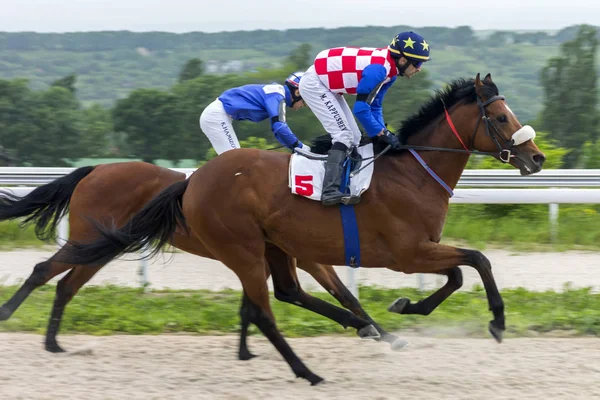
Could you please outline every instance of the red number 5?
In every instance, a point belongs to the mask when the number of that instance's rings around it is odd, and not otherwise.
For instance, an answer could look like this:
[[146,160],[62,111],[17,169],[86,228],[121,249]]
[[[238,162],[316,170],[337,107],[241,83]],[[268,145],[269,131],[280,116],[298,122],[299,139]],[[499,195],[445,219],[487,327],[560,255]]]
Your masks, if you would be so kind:
[[313,175],[296,175],[295,178],[296,193],[300,195],[307,196],[311,196],[314,192],[314,188],[311,182],[313,181]]

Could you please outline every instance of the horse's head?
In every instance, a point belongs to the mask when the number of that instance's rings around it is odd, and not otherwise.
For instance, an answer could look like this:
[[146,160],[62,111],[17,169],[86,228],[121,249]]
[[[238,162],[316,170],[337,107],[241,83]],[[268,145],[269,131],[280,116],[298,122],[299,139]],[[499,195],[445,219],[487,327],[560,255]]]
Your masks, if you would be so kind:
[[477,94],[477,104],[479,108],[480,117],[471,141],[473,147],[479,151],[496,153],[495,158],[505,163],[509,163],[520,170],[521,175],[529,175],[540,171],[545,160],[545,156],[534,143],[535,131],[531,126],[522,126],[516,116],[508,106],[504,97],[493,93],[490,88],[497,90],[496,86],[493,82],[490,73],[482,81],[478,73],[475,80],[475,90]]

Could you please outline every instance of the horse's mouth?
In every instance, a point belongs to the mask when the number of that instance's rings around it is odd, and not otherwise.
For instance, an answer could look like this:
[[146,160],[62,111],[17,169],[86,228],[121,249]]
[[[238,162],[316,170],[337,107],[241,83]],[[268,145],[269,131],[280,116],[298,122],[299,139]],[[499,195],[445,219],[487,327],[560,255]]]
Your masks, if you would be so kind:
[[530,163],[528,163],[518,158],[517,158],[519,165],[520,174],[523,176],[526,176],[534,174],[542,170],[542,165],[534,162]]

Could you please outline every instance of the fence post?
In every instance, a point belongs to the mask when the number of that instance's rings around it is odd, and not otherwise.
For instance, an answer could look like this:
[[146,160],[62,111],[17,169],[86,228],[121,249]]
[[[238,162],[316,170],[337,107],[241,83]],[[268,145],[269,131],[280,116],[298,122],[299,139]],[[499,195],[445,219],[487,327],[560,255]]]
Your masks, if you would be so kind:
[[146,293],[150,284],[148,280],[148,273],[147,269],[148,263],[148,259],[144,258],[149,255],[149,245],[145,245],[141,252],[142,259],[140,260],[140,264],[138,274],[140,277],[140,285]]
[[59,249],[65,244],[68,238],[69,232],[69,226],[68,215],[66,214],[61,217],[61,218],[57,226],[57,245]]
[[551,243],[555,243],[557,239],[558,231],[558,225],[559,205],[556,203],[550,203],[549,206],[549,213],[550,231],[550,235]]
[[347,266],[348,287],[350,291],[354,296],[357,300],[359,297],[355,273],[356,275],[356,268],[348,267]]

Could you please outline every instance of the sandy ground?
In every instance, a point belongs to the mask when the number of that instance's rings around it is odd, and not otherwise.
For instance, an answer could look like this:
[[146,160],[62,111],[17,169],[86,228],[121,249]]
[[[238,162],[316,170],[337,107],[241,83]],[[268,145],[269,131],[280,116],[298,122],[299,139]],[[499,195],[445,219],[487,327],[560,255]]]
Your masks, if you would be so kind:
[[[250,337],[250,349],[261,357],[244,363],[236,360],[237,336],[194,336],[180,335],[100,337],[61,335],[58,340],[70,353],[56,355],[43,351],[41,335],[0,333],[0,399],[229,399],[404,399],[600,399],[600,338],[566,339],[541,338],[509,339],[499,346],[491,339],[417,337],[399,333],[411,343],[400,352],[392,352],[386,344],[345,337],[289,339],[291,346],[311,369],[327,380],[323,385],[312,387],[305,381],[293,378],[291,371],[270,343],[262,335]],[[497,250],[485,251],[492,262],[499,288],[523,286],[535,290],[561,289],[567,281],[576,287],[593,286],[596,292],[600,290],[600,252],[531,253],[520,254]],[[165,257],[156,259],[149,265],[148,276],[153,288],[240,288],[236,276],[220,263],[177,252],[165,265]],[[14,284],[27,277],[35,264],[49,257],[53,251],[18,250],[0,253],[0,284]],[[138,261],[118,260],[105,267],[89,284],[139,285]],[[360,269],[358,273],[359,282],[388,287],[417,286],[417,278],[383,270]],[[481,280],[474,272],[465,266],[465,290]],[[301,272],[300,277],[304,287],[314,291],[320,288],[312,278]],[[437,287],[443,280],[428,276],[425,287]],[[347,280],[347,267],[338,267],[343,280]]]
[[[600,252],[588,252],[576,251],[549,253],[518,253],[501,250],[487,250],[483,252],[491,261],[495,278],[500,289],[506,288],[525,287],[531,290],[562,290],[565,283],[569,282],[575,287],[583,287],[592,286],[595,292],[600,291]],[[220,262],[195,256],[187,253],[168,253],[157,257],[148,263],[147,275],[152,288],[201,289],[209,289],[216,290],[224,288],[242,289],[238,278]],[[7,252],[0,252],[0,285],[15,284],[27,278],[36,264],[50,257],[54,251],[26,250],[16,250]],[[104,267],[87,285],[100,285],[108,283],[120,285],[136,286],[140,284],[139,261],[125,259],[114,261]],[[365,285],[375,285],[392,288],[405,287],[418,287],[418,275],[407,275],[383,269],[370,269],[362,268],[355,271],[358,282]],[[481,284],[481,280],[475,270],[469,267],[462,267],[464,278],[463,290],[470,290],[474,284]],[[318,283],[304,271],[299,271],[302,286],[309,291],[322,290]],[[425,288],[434,288],[444,283],[446,278],[433,275],[424,275]],[[349,267],[335,267],[343,281],[347,284]]]
[[491,339],[449,339],[410,337],[411,345],[400,352],[392,352],[385,344],[345,337],[330,337],[289,339],[291,346],[313,372],[325,378],[325,383],[315,387],[300,379],[294,379],[290,369],[272,346],[262,337],[250,337],[251,349],[261,357],[243,363],[235,359],[236,336],[213,337],[176,335],[91,337],[87,336],[62,336],[62,343],[75,352],[56,355],[43,352],[38,335],[3,333],[0,337],[0,389],[2,399],[228,399],[232,400],[271,399],[506,399],[600,399],[600,339],[510,339],[499,345]]

